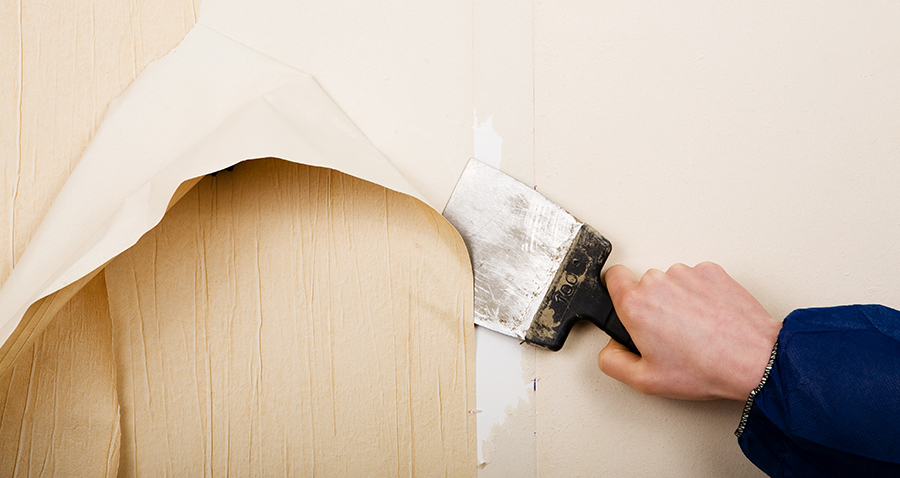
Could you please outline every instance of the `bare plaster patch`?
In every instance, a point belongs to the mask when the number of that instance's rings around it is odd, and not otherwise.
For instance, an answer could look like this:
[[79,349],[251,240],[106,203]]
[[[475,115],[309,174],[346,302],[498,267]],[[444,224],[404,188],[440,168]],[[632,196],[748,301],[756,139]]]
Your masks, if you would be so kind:
[[494,167],[499,169],[502,156],[502,147],[503,139],[493,130],[493,116],[489,116],[484,122],[479,123],[479,120],[476,109],[473,113],[474,120],[472,128],[474,131],[474,157]]

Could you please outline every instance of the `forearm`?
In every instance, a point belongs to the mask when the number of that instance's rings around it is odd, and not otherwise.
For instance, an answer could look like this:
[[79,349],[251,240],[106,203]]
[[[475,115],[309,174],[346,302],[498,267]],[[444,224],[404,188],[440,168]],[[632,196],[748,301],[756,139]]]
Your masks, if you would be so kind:
[[[786,318],[784,324],[771,317],[751,295],[715,264],[705,263],[693,268],[678,264],[665,272],[651,270],[639,280],[627,269],[618,265],[607,272],[607,286],[621,320],[643,356],[637,356],[612,340],[597,357],[602,371],[646,394],[691,400],[721,398],[745,400],[754,392],[738,431],[740,447],[751,461],[772,476],[900,476],[900,312],[880,306],[858,306],[797,310]],[[771,368],[763,387],[759,386],[769,363]],[[771,351],[778,340],[774,359]]]
[[772,476],[900,476],[900,388],[900,312],[880,306],[849,306],[823,309],[798,310],[786,318],[779,336],[779,348],[773,368],[765,385],[755,399],[744,433],[739,438],[740,447],[751,461]]

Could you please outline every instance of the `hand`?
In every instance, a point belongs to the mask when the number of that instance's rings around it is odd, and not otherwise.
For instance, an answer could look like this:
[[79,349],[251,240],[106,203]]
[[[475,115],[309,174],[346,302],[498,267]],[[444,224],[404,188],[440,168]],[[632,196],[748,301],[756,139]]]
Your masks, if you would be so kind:
[[701,400],[723,398],[744,401],[760,381],[781,327],[781,322],[771,317],[758,301],[716,264],[707,262],[692,268],[682,264],[673,265],[666,273],[651,269],[639,281],[628,268],[618,265],[609,269],[606,275],[607,287],[621,321],[632,337],[642,356],[635,355],[613,340],[600,352],[598,359],[600,369],[606,374],[646,394],[691,400]]

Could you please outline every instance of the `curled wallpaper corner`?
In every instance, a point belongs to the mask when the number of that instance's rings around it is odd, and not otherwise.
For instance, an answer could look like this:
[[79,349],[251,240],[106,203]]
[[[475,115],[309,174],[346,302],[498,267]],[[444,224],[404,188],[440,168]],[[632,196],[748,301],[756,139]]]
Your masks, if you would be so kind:
[[[426,201],[382,153],[378,151],[309,75],[257,52],[199,23],[169,55],[147,67],[123,96],[111,104],[104,121],[0,291],[0,373],[6,369],[68,297],[54,298],[58,291],[85,283],[107,262],[136,243],[140,237],[159,222],[182,183],[248,159],[275,157],[312,166],[328,167]],[[166,118],[166,124],[159,125],[158,118]]]

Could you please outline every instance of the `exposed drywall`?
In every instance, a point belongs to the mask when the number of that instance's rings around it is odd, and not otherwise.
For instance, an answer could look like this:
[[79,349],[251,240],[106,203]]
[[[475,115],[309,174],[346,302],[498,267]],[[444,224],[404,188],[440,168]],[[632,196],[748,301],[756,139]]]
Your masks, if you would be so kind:
[[529,400],[520,399],[515,406],[508,406],[503,420],[492,424],[489,435],[482,444],[483,459],[479,466],[478,477],[483,478],[525,477],[538,476],[540,454],[537,446],[539,442],[536,438],[535,433],[536,421],[534,401],[529,396]]
[[490,157],[483,158],[476,143],[474,156],[491,164],[499,164],[503,171],[531,186],[535,184],[534,127],[534,30],[533,3],[513,0],[477,0],[472,3],[473,50],[472,55],[473,99],[477,125],[491,118],[491,131],[502,139],[502,164]]
[[462,240],[436,212],[415,199],[337,172],[272,160],[256,160],[204,180],[168,213],[161,224],[107,266],[123,429],[121,475],[206,475],[437,476],[474,476],[475,463],[474,365],[471,272]]
[[477,377],[479,414],[478,426],[479,478],[537,476],[539,457],[536,409],[536,347],[521,347],[522,340],[476,326]]

